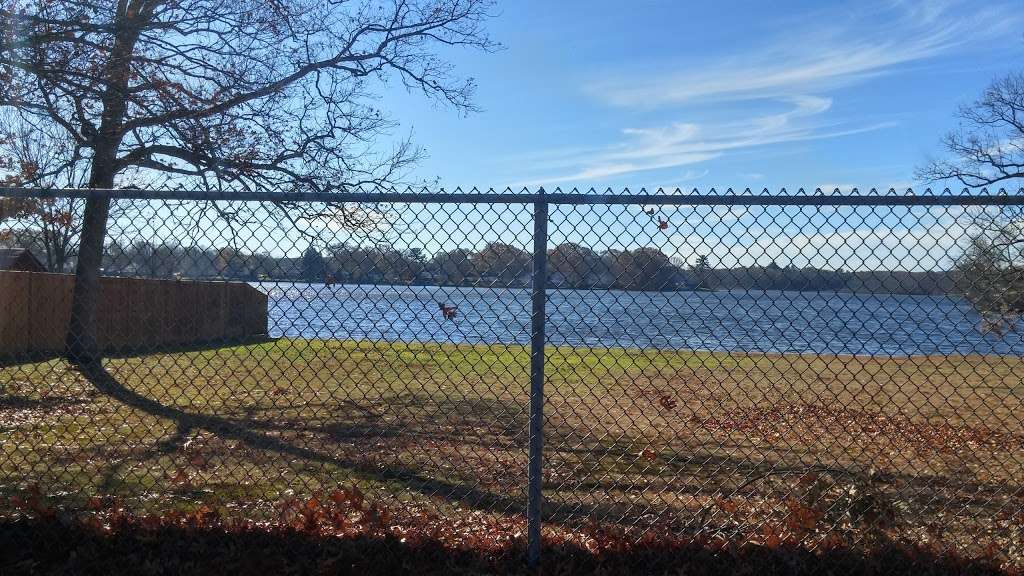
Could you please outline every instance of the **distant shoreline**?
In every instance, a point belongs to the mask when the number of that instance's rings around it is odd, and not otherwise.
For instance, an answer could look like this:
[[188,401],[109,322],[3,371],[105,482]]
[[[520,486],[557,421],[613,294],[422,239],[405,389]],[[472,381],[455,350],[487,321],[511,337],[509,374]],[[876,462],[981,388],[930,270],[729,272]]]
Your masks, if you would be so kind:
[[[553,291],[647,293],[653,294],[664,293],[760,293],[783,292],[814,293],[825,294],[829,293],[888,296],[926,296],[960,298],[962,295],[955,291],[946,292],[853,290],[848,288],[830,289],[767,288],[753,287],[714,288],[692,287],[655,290],[627,289],[615,287],[587,287],[553,286],[549,284],[546,290]],[[183,278],[183,280],[203,280],[245,282],[252,284],[302,284],[312,286],[332,286],[421,287],[517,290],[531,290],[530,284],[458,284],[371,282],[340,282],[330,283],[291,279],[277,279],[255,280],[227,278]]]

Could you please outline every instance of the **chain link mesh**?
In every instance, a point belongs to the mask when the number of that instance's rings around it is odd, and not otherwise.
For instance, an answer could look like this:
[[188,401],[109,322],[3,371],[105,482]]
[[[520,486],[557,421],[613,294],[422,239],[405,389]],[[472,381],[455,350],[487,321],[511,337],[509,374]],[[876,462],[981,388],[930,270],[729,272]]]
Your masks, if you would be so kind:
[[[963,549],[994,544],[1013,556],[1024,542],[1023,340],[1012,323],[1020,308],[1024,212],[1016,206],[684,205],[638,196],[636,204],[552,203],[548,227],[543,519],[548,530],[595,527],[636,536],[663,531],[763,542],[864,543],[886,538],[935,539]],[[199,199],[114,199],[103,262],[99,322],[106,358],[101,372],[84,374],[60,357],[71,295],[69,277],[38,272],[73,272],[84,199],[42,198],[0,225],[5,267],[36,272],[1,272],[0,489],[8,497],[36,488],[72,510],[99,496],[116,496],[132,510],[155,511],[211,506],[252,520],[274,517],[280,502],[353,486],[371,498],[446,518],[495,517],[520,521],[527,512],[533,202],[341,202],[237,201],[214,195]]]

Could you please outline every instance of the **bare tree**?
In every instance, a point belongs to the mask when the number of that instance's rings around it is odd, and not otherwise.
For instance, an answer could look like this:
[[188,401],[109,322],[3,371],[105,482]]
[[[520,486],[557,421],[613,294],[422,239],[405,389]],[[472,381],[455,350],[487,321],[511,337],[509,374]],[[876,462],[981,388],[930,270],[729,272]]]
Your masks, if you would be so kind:
[[982,232],[972,239],[971,245],[958,262],[956,288],[973,306],[982,318],[981,329],[1001,335],[1016,329],[1017,319],[1024,310],[1024,242],[1020,233],[1020,220],[1007,223],[996,230]]
[[[1007,183],[1024,178],[1024,73],[1015,72],[994,81],[977,101],[958,110],[959,127],[944,137],[943,144],[951,158],[930,161],[916,171],[917,178],[929,182],[954,180],[967,187],[981,187]],[[1001,333],[1013,328],[1016,319],[1024,309],[1024,212],[1018,207],[983,208],[966,214],[966,227],[973,231],[970,245],[957,262],[956,288],[974,307],[982,317],[984,328]]]
[[[392,81],[463,112],[472,110],[473,81],[456,77],[443,53],[453,47],[493,48],[483,28],[491,0],[140,0],[86,1],[11,0],[0,7],[0,105],[60,127],[73,146],[68,160],[84,158],[89,188],[114,188],[128,171],[142,171],[154,182],[251,189],[330,192],[364,184],[391,184],[420,153],[406,139],[385,152],[378,143],[396,124],[372,104],[373,84]],[[69,360],[83,365],[99,359],[95,330],[98,279],[110,200],[96,195],[85,204],[67,346]]]
[[[30,183],[45,187],[81,187],[85,180],[84,158],[72,158],[74,152],[69,140],[58,127],[44,120],[40,122],[15,110],[8,110],[0,114],[0,169],[5,186],[15,186]],[[77,198],[21,199],[19,209],[0,217],[0,221],[11,221],[12,226],[0,231],[6,242],[28,248],[43,258],[50,272],[66,272],[77,252],[85,200]]]
[[955,180],[966,187],[982,187],[1017,179],[1024,178],[1024,73],[1016,72],[994,81],[976,102],[960,107],[958,112],[959,126],[944,137],[941,143],[952,158],[930,161],[916,170],[916,178],[928,182]]
[[30,209],[25,210],[22,215],[11,220],[10,225],[0,229],[0,243],[13,247],[26,248],[39,258],[49,272],[64,273],[69,271],[77,254],[79,237],[81,229],[81,211],[84,206],[84,200],[64,198],[33,199]]

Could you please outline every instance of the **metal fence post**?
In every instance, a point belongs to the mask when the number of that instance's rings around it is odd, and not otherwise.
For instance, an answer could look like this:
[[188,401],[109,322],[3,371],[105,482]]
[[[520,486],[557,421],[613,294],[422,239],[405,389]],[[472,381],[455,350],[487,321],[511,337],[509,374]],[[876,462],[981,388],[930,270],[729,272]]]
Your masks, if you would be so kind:
[[528,488],[527,514],[528,528],[527,562],[530,567],[536,567],[540,558],[542,492],[541,488],[543,464],[543,424],[546,303],[548,205],[542,188],[538,193],[538,200],[534,202],[534,233],[532,285],[531,381],[530,394]]

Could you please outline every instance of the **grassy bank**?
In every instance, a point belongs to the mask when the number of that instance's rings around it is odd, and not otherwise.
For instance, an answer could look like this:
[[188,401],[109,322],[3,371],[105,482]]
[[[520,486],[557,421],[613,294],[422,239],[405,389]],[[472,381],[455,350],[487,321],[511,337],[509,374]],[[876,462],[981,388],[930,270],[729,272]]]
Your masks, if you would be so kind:
[[[759,531],[767,523],[799,536],[822,536],[819,526],[861,535],[868,524],[929,537],[929,524],[941,523],[949,539],[988,536],[1003,543],[1012,539],[1024,500],[1020,482],[1024,469],[1024,367],[1020,359],[994,356],[882,358],[551,348],[548,353],[545,492],[551,521],[573,523],[589,517],[714,530],[727,535]],[[252,516],[275,514],[271,502],[349,485],[442,512],[520,512],[524,501],[529,353],[522,347],[281,340],[249,346],[109,360],[106,373],[88,380],[59,361],[0,369],[0,488],[11,494],[36,483],[48,492],[85,505],[92,495],[118,495],[141,510],[214,506]],[[803,508],[814,522],[792,524]]]

